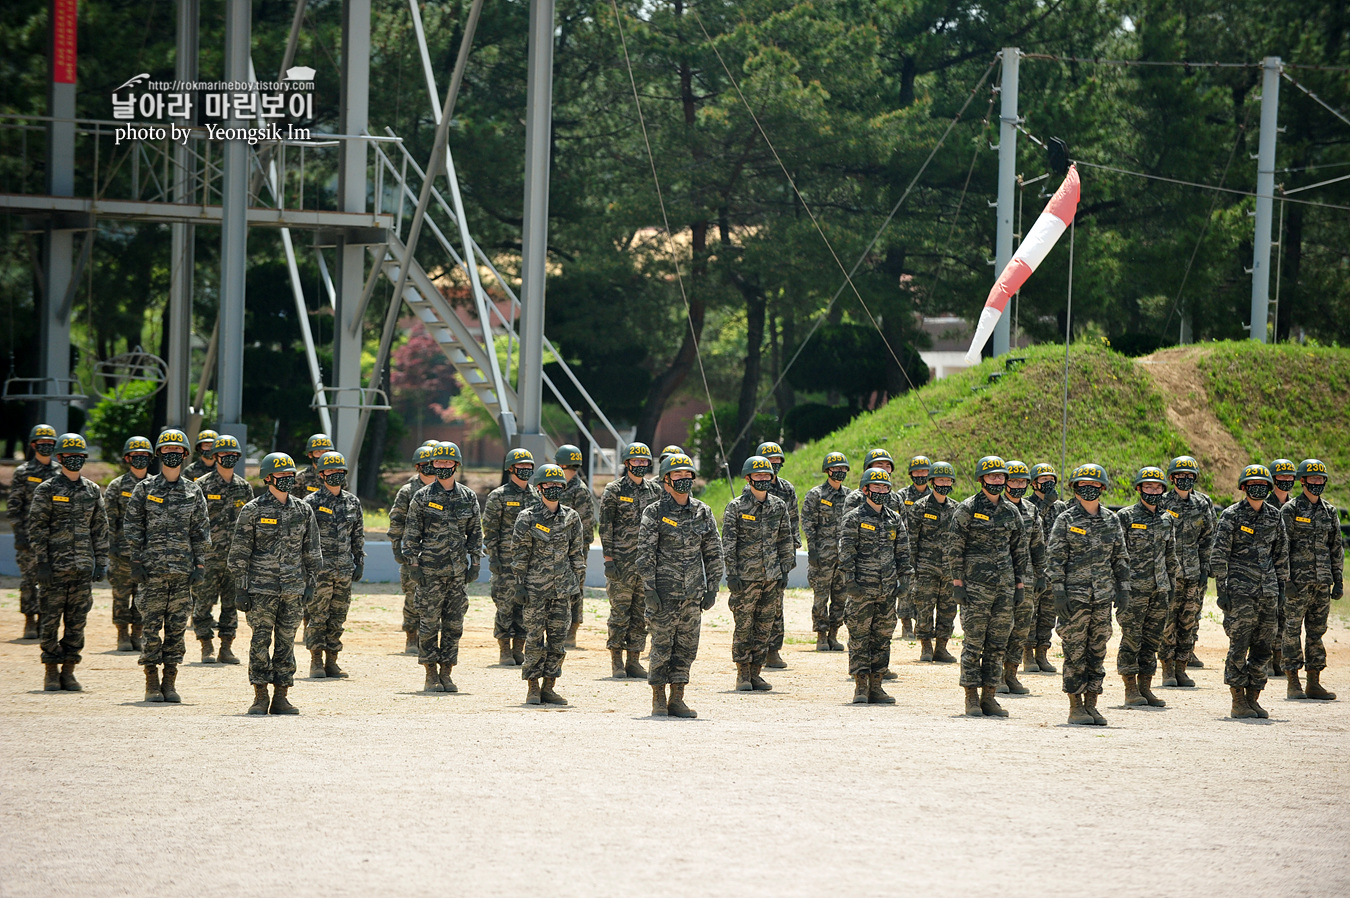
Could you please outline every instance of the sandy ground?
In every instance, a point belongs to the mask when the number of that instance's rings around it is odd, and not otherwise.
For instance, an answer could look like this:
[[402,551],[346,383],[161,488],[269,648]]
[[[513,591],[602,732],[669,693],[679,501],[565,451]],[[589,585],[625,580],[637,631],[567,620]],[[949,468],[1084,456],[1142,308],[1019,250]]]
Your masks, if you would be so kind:
[[[891,895],[918,889],[979,895],[1221,894],[1344,895],[1350,891],[1350,703],[1285,702],[1282,686],[1267,692],[1270,721],[1231,722],[1219,668],[1226,641],[1210,607],[1202,625],[1198,688],[1165,690],[1164,710],[1123,710],[1120,680],[1107,676],[1106,728],[1068,728],[1059,676],[1029,674],[1032,696],[1004,698],[1010,720],[961,718],[955,666],[918,665],[916,643],[895,642],[895,706],[853,706],[844,655],[811,652],[807,595],[789,593],[787,671],[771,673],[771,694],[734,693],[725,592],[706,620],[690,698],[699,720],[650,719],[646,683],[608,680],[601,595],[588,598],[580,650],[569,655],[559,690],[573,702],[561,711],[526,707],[518,669],[496,668],[487,596],[473,596],[455,695],[421,694],[421,667],[400,652],[399,596],[379,587],[358,597],[351,612],[345,681],[297,681],[298,717],[249,718],[245,668],[187,664],[179,676],[182,706],[145,704],[134,654],[115,654],[108,590],[97,590],[81,693],[42,693],[37,647],[21,641],[14,580],[0,580],[0,895],[426,895],[465,894],[634,895]],[[1328,684],[1350,699],[1350,634],[1339,616],[1327,640],[1333,656]]]

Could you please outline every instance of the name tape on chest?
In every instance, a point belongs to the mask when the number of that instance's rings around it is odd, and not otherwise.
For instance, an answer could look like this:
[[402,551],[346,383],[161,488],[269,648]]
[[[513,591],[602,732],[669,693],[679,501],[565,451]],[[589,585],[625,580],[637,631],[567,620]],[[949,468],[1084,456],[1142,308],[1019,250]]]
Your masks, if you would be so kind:
[[121,495],[124,497],[129,498],[133,495],[130,491],[121,491]]
[[623,496],[619,496],[619,502],[632,503],[635,501],[633,497]]
[[1310,518],[1296,516],[1295,518],[1296,522],[1301,523],[1305,523],[1309,524],[1312,523]]
[[756,521],[757,519],[755,515],[748,514],[742,513],[740,518],[743,520],[752,521]]
[[31,483],[40,483],[44,482],[42,478],[29,476],[26,480]]
[[224,498],[222,495],[212,494],[207,495],[208,500],[221,500]]
[[990,520],[989,516],[977,512],[973,514],[974,518],[979,520],[988,521]]
[[319,506],[319,510],[330,515],[333,515],[333,510],[327,507],[323,506]]
[[509,507],[518,507],[522,504],[518,501],[508,501],[504,504]]
[[1086,535],[1087,531],[1084,529],[1072,526],[1068,526],[1068,530],[1072,533],[1080,535]]
[[55,495],[51,497],[53,502],[59,502],[68,503],[70,500],[70,498],[66,496]]
[[1179,519],[1180,516],[1178,512],[1167,508],[1166,513],[1175,519]]
[[444,510],[444,506],[438,503],[432,502],[428,502],[428,506],[439,511]]
[[935,521],[939,519],[937,515],[930,513],[924,513],[924,518],[926,519]]
[[1141,530],[1148,530],[1148,524],[1136,523],[1132,523],[1131,526],[1132,529]]
[[877,529],[874,525],[863,522],[860,525],[861,528],[865,530],[874,531]]
[[661,519],[663,523],[665,523],[673,527],[678,527],[680,523],[668,517],[663,516]]
[[834,504],[830,501],[825,499],[821,499],[820,504],[831,508]]
[[545,533],[551,533],[551,529],[541,523],[535,523],[535,528]]
[[278,519],[272,518],[259,518],[259,524],[275,525],[278,523]]
[[157,504],[163,504],[164,500],[163,498],[152,495],[147,495],[147,499]]
[[1255,535],[1255,530],[1244,525],[1240,525],[1240,530],[1245,533],[1251,535]]

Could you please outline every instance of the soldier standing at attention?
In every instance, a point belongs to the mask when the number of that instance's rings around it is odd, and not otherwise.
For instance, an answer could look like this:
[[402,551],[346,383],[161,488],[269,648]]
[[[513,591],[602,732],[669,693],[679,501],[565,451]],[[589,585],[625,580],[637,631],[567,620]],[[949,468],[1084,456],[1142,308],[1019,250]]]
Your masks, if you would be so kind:
[[[795,550],[801,546],[798,499],[794,484],[778,475],[786,458],[781,446],[773,442],[762,442],[757,449],[756,454],[768,459],[772,467],[774,476],[770,488],[770,492],[783,500],[787,507],[794,549],[793,565],[795,568]],[[783,669],[788,666],[781,656],[781,651],[785,637],[785,625],[781,603],[774,623],[769,654],[764,666],[775,669]]]
[[[574,445],[567,444],[559,447],[555,453],[554,462],[561,468],[567,481],[560,501],[577,512],[580,520],[583,546],[589,548],[594,536],[597,515],[595,498],[586,480],[580,473],[583,460],[580,448]],[[576,638],[583,612],[584,575],[578,583],[578,589],[572,600],[572,616],[565,643],[565,648],[576,648]]]
[[[236,607],[246,612],[252,634],[248,674],[256,697],[247,712],[252,715],[300,713],[286,698],[295,674],[294,637],[302,616],[302,608],[313,596],[315,580],[322,566],[321,542],[312,506],[292,496],[297,471],[293,459],[284,453],[269,453],[259,464],[266,490],[241,509],[227,560],[236,585]],[[275,686],[269,705],[268,684]]]
[[567,477],[557,464],[544,464],[536,471],[530,483],[538,490],[540,499],[515,518],[509,561],[517,600],[522,605],[526,634],[522,677],[528,684],[526,704],[566,705],[567,701],[554,690],[566,652],[565,643],[571,621],[573,596],[579,592],[585,575],[586,553],[582,535],[580,517],[575,510],[561,503]]
[[647,675],[639,660],[647,638],[647,627],[644,615],[643,592],[644,575],[638,564],[638,540],[643,514],[648,507],[658,502],[663,494],[661,486],[645,479],[652,469],[651,451],[644,443],[636,442],[626,446],[621,455],[624,473],[606,486],[601,498],[599,532],[602,548],[610,609],[607,625],[607,644],[611,657],[612,678],[646,679]]
[[32,456],[15,469],[7,501],[7,515],[12,523],[18,565],[20,569],[20,611],[25,616],[24,640],[39,639],[38,617],[40,608],[39,595],[40,588],[36,580],[35,563],[27,534],[27,514],[32,494],[38,485],[57,475],[58,469],[52,459],[57,433],[49,424],[38,424],[31,429],[28,442]]
[[78,474],[89,454],[84,438],[76,433],[65,433],[56,442],[56,458],[62,473],[38,485],[32,495],[27,529],[40,589],[41,660],[45,667],[44,691],[83,691],[73,672],[81,659],[87,615],[92,605],[91,583],[104,579],[107,570],[109,547],[109,531],[104,504],[96,483]]
[[843,576],[846,599],[846,618],[849,634],[849,672],[856,682],[853,703],[895,704],[895,699],[882,688],[882,672],[888,669],[891,639],[895,629],[897,596],[908,592],[913,571],[910,559],[908,537],[900,514],[886,505],[885,498],[890,492],[890,477],[883,469],[871,468],[862,475],[859,490],[865,502],[846,513],[840,527],[839,544],[839,566]]
[[1267,468],[1255,463],[1244,468],[1238,483],[1246,498],[1226,508],[1219,519],[1209,565],[1215,577],[1219,608],[1224,612],[1223,625],[1230,642],[1223,679],[1230,688],[1232,703],[1230,716],[1236,719],[1266,718],[1270,715],[1257,701],[1266,683],[1266,665],[1274,652],[1276,604],[1291,575],[1287,536],[1280,513],[1267,501],[1274,483]]
[[240,510],[254,497],[253,490],[242,475],[236,476],[234,470],[242,456],[242,449],[234,436],[216,435],[213,442],[215,460],[211,470],[196,481],[205,498],[211,533],[211,546],[208,557],[205,580],[193,589],[193,626],[202,648],[202,664],[214,663],[217,659],[213,654],[211,640],[216,623],[211,614],[217,599],[220,605],[219,633],[221,643],[218,661],[225,664],[241,663],[231,650],[237,633],[238,613],[234,603],[235,587],[228,567],[228,555],[236,521]]
[[1195,489],[1199,463],[1191,456],[1181,456],[1171,460],[1166,472],[1174,488],[1162,496],[1160,506],[1173,520],[1181,576],[1175,584],[1159,652],[1164,686],[1194,687],[1194,682],[1187,673],[1198,633],[1199,617],[1211,569],[1210,560],[1215,531],[1215,508],[1209,498]]
[[1022,514],[1026,530],[1029,556],[1034,580],[1032,589],[1024,589],[1012,612],[1012,625],[1003,663],[1004,679],[995,692],[1025,695],[1031,691],[1018,680],[1017,672],[1024,655],[1024,649],[1029,640],[1036,601],[1034,597],[1045,582],[1046,537],[1040,523],[1037,508],[1023,499],[1030,484],[1030,472],[1026,464],[1019,460],[1007,460],[1006,465],[1008,473],[1004,492],[1012,505]]
[[945,553],[953,513],[957,504],[948,498],[955,484],[954,468],[948,462],[938,461],[930,465],[931,490],[904,511],[915,575],[911,589],[917,613],[917,634],[921,642],[921,662],[954,663],[957,659],[947,651],[947,644],[952,634],[957,609],[946,564]]
[[401,540],[411,579],[417,584],[416,601],[419,636],[419,661],[426,669],[424,692],[458,692],[450,674],[458,659],[458,649],[468,604],[465,584],[478,580],[483,542],[478,500],[472,489],[455,481],[462,457],[458,445],[447,441],[431,447],[432,482],[418,489],[408,504],[407,527]]
[[533,455],[527,450],[518,448],[508,452],[503,463],[507,481],[488,495],[484,507],[482,529],[484,550],[488,558],[491,575],[491,595],[496,608],[494,634],[499,646],[499,665],[523,665],[525,633],[522,605],[517,601],[510,568],[510,551],[515,518],[536,499],[529,485],[534,469]]
[[[1289,459],[1279,458],[1271,462],[1270,469],[1274,484],[1269,501],[1278,512],[1288,501],[1296,483],[1297,465]],[[1280,677],[1285,676],[1282,655],[1282,643],[1286,617],[1286,596],[1281,592],[1277,606],[1275,639],[1271,666],[1273,675]],[[1292,552],[1292,534],[1286,525],[1286,531],[1290,538]]]
[[297,474],[291,493],[301,499],[312,493],[318,492],[323,488],[322,478],[317,469],[318,462],[323,454],[335,448],[330,437],[323,433],[316,433],[308,437],[304,456],[310,460],[310,465]]
[[[907,511],[921,498],[928,494],[930,477],[931,461],[926,455],[915,455],[909,461],[908,470],[911,483],[898,490],[899,509],[903,520],[908,520]],[[915,639],[914,623],[917,614],[912,590],[899,598],[898,615],[902,631],[901,639]]]
[[795,561],[788,511],[783,500],[769,493],[774,477],[770,460],[763,456],[750,456],[743,464],[742,473],[746,481],[742,494],[729,502],[724,511],[722,530],[723,557],[730,594],[729,604],[735,623],[732,647],[733,661],[737,667],[736,691],[768,691],[773,687],[760,676],[771,647],[775,620],[781,619],[784,588]]
[[[895,462],[885,449],[875,448],[867,452],[864,459],[864,473],[874,467],[884,470],[889,477],[894,475]],[[882,497],[886,506],[899,514],[903,507],[898,491],[892,490]],[[845,512],[850,511],[861,506],[864,502],[864,496],[861,488],[850,493],[845,503]],[[894,680],[898,676],[888,668],[882,672],[882,680]]]
[[825,481],[809,490],[802,501],[800,520],[808,548],[808,580],[813,591],[812,619],[813,629],[817,633],[816,651],[842,651],[843,647],[836,637],[844,619],[844,599],[841,576],[838,570],[838,530],[843,518],[848,491],[844,484],[849,468],[846,456],[839,452],[829,452],[822,462],[822,470],[826,475]]
[[[1026,647],[1023,654],[1023,669],[1028,672],[1056,673],[1057,670],[1047,657],[1055,624],[1053,597],[1046,582],[1037,583],[1034,610]],[[1036,509],[1039,523],[1047,541],[1055,520],[1067,507],[1066,503],[1058,497],[1057,487],[1058,477],[1052,465],[1040,462],[1032,468],[1032,493],[1029,500]]]
[[1116,614],[1122,634],[1117,656],[1117,669],[1124,681],[1126,706],[1165,706],[1165,702],[1152,693],[1151,684],[1157,668],[1156,655],[1170,602],[1173,584],[1180,576],[1171,517],[1160,509],[1159,504],[1166,489],[1165,474],[1160,467],[1146,466],[1136,473],[1133,484],[1139,495],[1139,501],[1117,513],[1129,553],[1131,574],[1130,599],[1126,612]]
[[[698,714],[683,701],[692,663],[697,656],[702,614],[713,607],[723,573],[721,544],[714,515],[707,505],[691,496],[695,472],[691,458],[675,453],[662,462],[659,474],[665,495],[643,512],[637,548],[637,566],[643,579],[643,598],[652,637],[650,683],[653,693],[653,716],[695,718]],[[671,687],[667,700],[666,686]]]
[[183,476],[194,482],[214,469],[214,445],[219,435],[216,431],[207,429],[200,432],[195,442],[195,446],[198,457],[185,467]]
[[313,595],[307,603],[307,615],[311,623],[304,637],[311,655],[310,678],[346,678],[347,674],[338,665],[338,656],[342,649],[341,639],[350,605],[352,583],[362,578],[364,565],[364,518],[359,498],[345,489],[348,467],[343,455],[335,450],[322,455],[316,468],[323,479],[324,489],[305,498],[313,511],[319,533],[322,563],[316,579]]
[[963,637],[960,683],[965,692],[965,715],[1008,717],[995,696],[997,685],[1003,681],[1002,662],[1012,624],[1012,610],[1019,601],[1031,566],[1023,515],[1003,497],[1008,472],[1002,458],[988,455],[977,462],[976,475],[980,490],[954,509],[947,546],[947,565],[952,581],[953,595],[960,608]]
[[429,445],[420,446],[415,452],[413,460],[414,474],[399,490],[390,509],[388,533],[394,557],[400,568],[400,583],[404,598],[402,617],[402,628],[405,633],[405,653],[419,654],[419,633],[416,595],[417,585],[411,577],[411,568],[403,548],[407,518],[411,500],[417,491],[437,481],[433,468],[434,441]]
[[[155,443],[162,471],[139,482],[126,505],[124,531],[133,579],[139,584],[137,599],[143,616],[144,646],[139,662],[145,669],[145,701],[178,703],[182,700],[176,690],[176,675],[185,652],[184,637],[192,605],[191,587],[203,582],[211,543],[208,514],[201,488],[181,475],[188,447],[185,433],[172,429],[162,432]],[[163,683],[159,679],[158,666],[163,664]]]
[[[1321,686],[1320,675],[1326,664],[1326,652],[1321,638],[1326,631],[1331,601],[1342,598],[1344,556],[1336,507],[1321,498],[1328,478],[1327,466],[1318,459],[1311,458],[1301,461],[1296,470],[1303,487],[1302,493],[1284,505],[1281,512],[1289,543],[1290,588],[1286,590],[1285,628],[1282,635],[1288,699],[1336,700],[1336,695]],[[1300,685],[1298,670],[1307,666],[1307,690]],[[1306,652],[1301,638],[1306,627]]]
[[124,652],[142,650],[142,617],[139,607],[133,603],[137,587],[131,575],[129,555],[123,532],[125,508],[136,485],[147,477],[149,465],[153,457],[153,445],[147,437],[133,435],[125,441],[121,456],[129,471],[114,479],[105,489],[104,500],[110,531],[110,567],[108,576],[112,589],[112,617],[117,630],[117,651]]

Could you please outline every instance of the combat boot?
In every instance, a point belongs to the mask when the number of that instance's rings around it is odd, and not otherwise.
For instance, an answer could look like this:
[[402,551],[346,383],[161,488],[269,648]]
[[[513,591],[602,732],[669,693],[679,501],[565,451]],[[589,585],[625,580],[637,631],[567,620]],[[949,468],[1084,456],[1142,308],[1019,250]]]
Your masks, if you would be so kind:
[[348,674],[339,667],[337,660],[339,652],[327,651],[324,666],[324,673],[327,678],[347,678]]
[[839,626],[832,626],[829,630],[827,637],[830,651],[844,651],[844,646],[837,638]]
[[1125,688],[1125,704],[1128,706],[1143,706],[1148,704],[1147,699],[1144,698],[1139,689],[1137,675],[1123,675],[1123,679]]
[[1040,672],[1053,674],[1058,672],[1056,667],[1050,662],[1047,656],[1048,648],[1044,647],[1037,647],[1035,653],[1035,660]]
[[946,650],[948,640],[945,638],[936,638],[934,647],[933,660],[936,663],[954,663],[957,659]]
[[55,663],[47,663],[44,665],[45,671],[43,691],[61,691],[62,687],[60,678],[59,665]]
[[1137,682],[1141,696],[1145,699],[1148,705],[1152,707],[1166,707],[1165,701],[1159,698],[1152,692],[1151,687],[1152,675],[1140,675]]
[[914,620],[911,618],[902,618],[902,630],[901,639],[913,639],[915,635],[914,628]]
[[932,662],[934,658],[932,640],[929,638],[920,638],[921,647],[920,662]]
[[1107,720],[1097,709],[1099,693],[1088,692],[1083,695],[1083,707],[1091,716],[1095,725],[1100,726],[1107,726]]
[[260,684],[253,684],[255,695],[254,701],[246,713],[250,715],[264,715],[268,714],[270,699],[266,685]]
[[670,684],[670,696],[667,706],[669,716],[681,718],[692,719],[697,717],[697,712],[686,705],[684,701],[685,684]]
[[419,654],[420,652],[418,635],[416,631],[405,631],[405,643],[404,654]]
[[750,681],[752,686],[755,691],[770,691],[774,687],[761,677],[762,665],[751,665],[750,670]]
[[146,685],[145,686],[145,702],[159,703],[164,701],[164,697],[162,693],[158,674],[158,670],[155,665],[144,665]]
[[652,684],[652,716],[657,717],[668,716],[666,689],[665,685],[660,685]]
[[964,687],[965,697],[965,708],[964,713],[966,716],[979,717],[983,716],[980,703],[979,691],[978,687],[969,686]]
[[38,622],[37,615],[31,614],[26,614],[24,630],[22,640],[35,640],[39,638]]
[[1271,662],[1271,675],[1276,676],[1284,676],[1284,669],[1282,663],[1282,650],[1278,648],[1273,650]]
[[1082,695],[1075,693],[1069,694],[1070,711],[1068,718],[1068,723],[1072,725],[1095,725],[1095,720],[1091,714],[1084,708]]
[[130,640],[129,627],[125,624],[116,624],[117,636],[117,652],[128,652],[132,650]]
[[896,704],[896,699],[884,691],[882,687],[883,680],[881,675],[874,673],[869,677],[868,702],[871,704]]
[[1160,659],[1160,666],[1162,670],[1162,676],[1161,685],[1164,687],[1176,687],[1175,666],[1173,661],[1165,659]]
[[855,675],[855,690],[852,703],[861,704],[866,704],[869,702],[870,680],[870,674],[866,673],[860,673]]
[[288,701],[287,694],[290,687],[282,685],[276,685],[274,688],[274,693],[271,704],[268,712],[273,715],[298,715],[301,711]]
[[445,693],[458,693],[458,686],[452,681],[451,673],[453,665],[442,663],[440,667],[439,679]]
[[1332,701],[1336,699],[1336,693],[1326,690],[1320,683],[1320,670],[1307,669],[1307,680],[1306,697],[1309,699]]
[[995,694],[1007,694],[1010,692],[1010,688],[1005,679],[1004,681],[997,683],[994,690]]
[[983,686],[980,692],[979,706],[981,711],[984,716],[1004,717],[1005,718],[1009,716],[1009,712],[1003,708],[997,701],[995,697],[995,687]]
[[538,678],[533,678],[528,680],[528,687],[526,701],[527,705],[542,705],[540,682]]
[[217,664],[212,639],[208,637],[200,640],[201,646],[201,663],[206,664]]
[[573,622],[570,626],[568,631],[564,640],[564,649],[575,649],[577,646],[577,635],[579,628],[579,623]]
[[628,651],[627,656],[627,662],[624,666],[624,671],[627,677],[637,679],[645,679],[649,673],[641,666],[639,658],[640,652],[634,651]]
[[523,651],[525,642],[525,638],[519,636],[512,639],[511,644],[511,656],[513,665],[518,666],[523,665],[524,657]]
[[1030,673],[1040,671],[1039,665],[1035,658],[1035,652],[1032,647],[1028,646],[1024,648],[1021,666],[1024,671]]
[[556,678],[549,677],[543,679],[542,687],[540,691],[540,697],[544,704],[558,705],[563,706],[567,705],[568,701],[557,693],[553,688],[556,683]]
[[321,649],[312,649],[310,653],[311,657],[309,676],[311,679],[326,678],[323,660],[323,653]]
[[426,663],[425,666],[424,692],[444,692],[443,685],[437,672],[437,667],[435,663]]
[[132,623],[131,628],[130,637],[131,647],[133,651],[143,651],[143,625],[139,623]]
[[220,650],[217,657],[219,662],[223,664],[234,665],[240,664],[239,658],[235,656],[232,650],[233,637],[221,637],[221,641]]
[[1308,698],[1301,683],[1298,670],[1292,669],[1286,671],[1287,687],[1286,698],[1289,700],[1302,700]]
[[888,666],[880,672],[880,675],[883,680],[894,680],[898,679],[898,674],[894,673]]
[[65,691],[82,692],[82,686],[76,679],[74,675],[74,670],[77,665],[73,662],[64,662],[61,667],[59,678],[60,688]]
[[743,663],[737,663],[737,676],[735,686],[735,691],[742,692],[753,691],[753,686],[750,680],[750,665]]
[[784,669],[788,666],[782,657],[778,649],[770,649],[764,666],[774,669]]
[[1258,717],[1257,712],[1248,705],[1244,689],[1240,687],[1230,686],[1230,691],[1232,702],[1230,713],[1231,719],[1252,719]]
[[1205,667],[1204,663],[1198,657],[1192,649],[1189,655],[1185,667],[1200,669]]
[[1176,680],[1177,687],[1195,687],[1195,681],[1187,674],[1187,664],[1178,661],[1174,663],[1173,670]]
[[617,679],[623,679],[627,677],[622,650],[614,649],[610,651],[611,657],[611,677]]
[[1017,676],[1018,670],[1018,664],[1016,661],[1005,669],[1005,683],[1009,693],[1017,695],[1025,695],[1030,693],[1030,690],[1022,684]]
[[511,640],[507,638],[498,639],[499,651],[499,659],[498,664],[502,666],[512,666],[515,664],[511,651]]
[[164,701],[170,703],[181,703],[181,698],[176,691],[176,678],[178,670],[177,664],[164,664],[163,677],[160,686],[160,690],[163,696]]
[[1262,690],[1254,687],[1248,687],[1245,692],[1247,704],[1256,714],[1259,719],[1269,719],[1269,712],[1261,706],[1258,702],[1259,695]]
[[831,650],[829,644],[827,633],[824,631],[818,631],[816,640],[815,651],[820,652],[827,652]]

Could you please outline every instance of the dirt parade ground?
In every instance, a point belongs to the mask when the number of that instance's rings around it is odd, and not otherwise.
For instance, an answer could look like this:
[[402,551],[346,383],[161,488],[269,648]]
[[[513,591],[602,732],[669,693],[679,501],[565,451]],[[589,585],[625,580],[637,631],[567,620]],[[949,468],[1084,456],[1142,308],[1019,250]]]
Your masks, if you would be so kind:
[[1344,697],[1333,703],[1285,701],[1283,680],[1263,694],[1269,721],[1230,721],[1221,668],[1226,642],[1211,601],[1202,622],[1196,689],[1160,689],[1168,708],[1125,710],[1112,645],[1103,707],[1109,728],[1069,727],[1059,675],[1026,674],[1032,695],[1002,697],[1010,719],[965,718],[955,665],[919,664],[917,643],[894,642],[895,706],[852,705],[845,653],[814,653],[806,591],[788,593],[788,671],[767,671],[770,693],[735,693],[726,592],[706,619],[689,698],[698,720],[652,719],[646,682],[611,680],[603,644],[604,594],[589,593],[579,650],[569,653],[558,689],[572,705],[548,710],[527,706],[518,668],[497,667],[488,596],[475,589],[456,675],[459,694],[422,694],[422,669],[401,650],[400,597],[391,586],[364,586],[352,606],[342,659],[349,680],[308,680],[304,648],[293,698],[300,717],[249,717],[246,666],[201,665],[193,634],[178,685],[183,705],[146,704],[135,653],[116,654],[108,589],[96,589],[80,693],[44,693],[37,645],[22,642],[15,579],[0,579],[0,896],[191,895],[680,895],[962,894],[975,895],[1350,895],[1350,647],[1343,607],[1334,609],[1326,683]]

